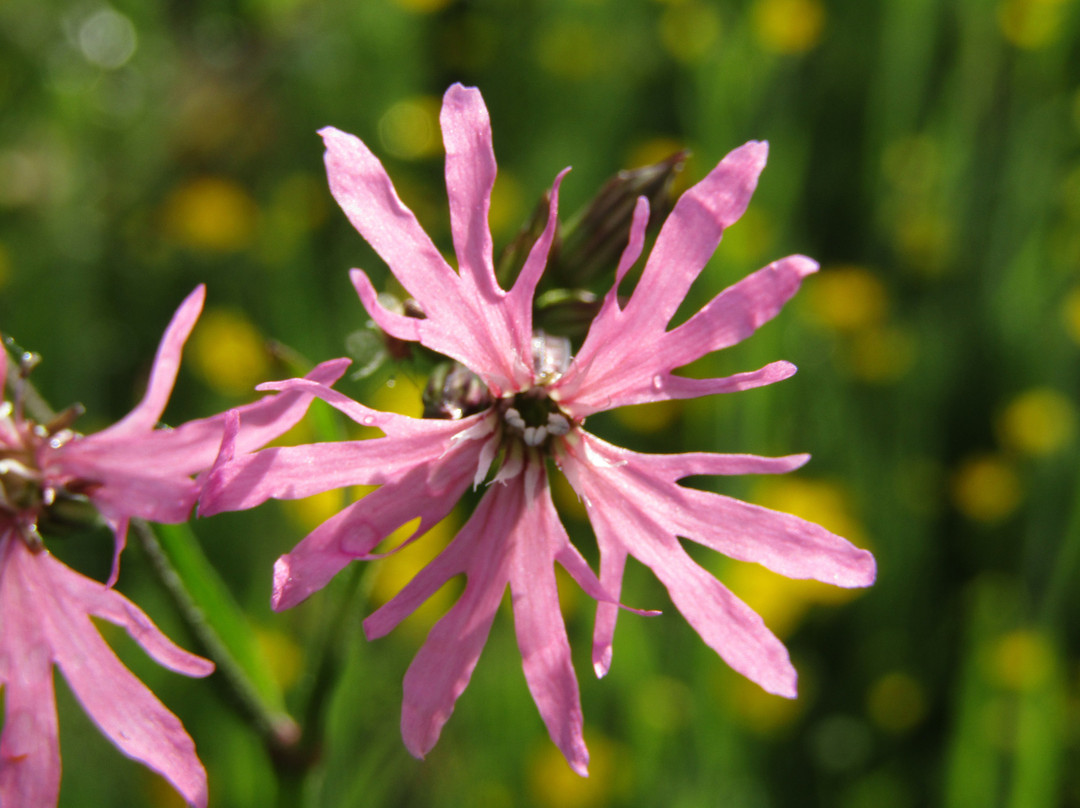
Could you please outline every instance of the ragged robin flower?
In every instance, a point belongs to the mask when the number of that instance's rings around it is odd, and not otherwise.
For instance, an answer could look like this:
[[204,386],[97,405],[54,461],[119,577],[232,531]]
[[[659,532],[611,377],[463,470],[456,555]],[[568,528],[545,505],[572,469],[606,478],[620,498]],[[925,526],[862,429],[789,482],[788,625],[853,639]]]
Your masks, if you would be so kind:
[[[626,405],[736,391],[780,381],[795,372],[785,361],[726,378],[691,379],[672,372],[708,353],[735,344],[773,317],[818,265],[802,255],[778,260],[725,290],[685,322],[669,330],[674,314],[727,228],[743,214],[766,161],[766,144],[753,141],[735,150],[679,200],[664,224],[628,303],[620,305],[616,289],[642,251],[649,204],[640,198],[615,280],[575,357],[566,343],[533,332],[533,298],[555,229],[560,174],[553,185],[548,220],[510,290],[496,283],[487,217],[496,169],[487,111],[478,90],[455,85],[446,92],[441,116],[452,232],[458,268],[451,268],[398,197],[382,165],[359,139],[334,129],[323,129],[330,189],[352,223],[384,260],[424,314],[418,319],[383,309],[366,274],[354,269],[351,278],[369,315],[390,337],[419,343],[469,368],[487,387],[481,411],[450,420],[416,419],[370,409],[321,384],[300,380],[263,385],[268,390],[305,390],[327,401],[361,425],[378,427],[385,437],[243,453],[228,436],[199,506],[203,513],[250,507],[270,498],[296,498],[351,485],[380,486],[318,527],[275,564],[272,603],[276,610],[294,606],[320,588],[352,560],[376,558],[376,548],[394,529],[419,517],[413,542],[448,514],[469,487],[486,483],[481,501],[451,543],[395,596],[363,621],[369,640],[388,633],[448,580],[463,572],[466,586],[454,606],[437,622],[405,675],[401,728],[407,749],[421,758],[432,748],[470,678],[507,585],[527,684],[552,738],[578,774],[588,769],[579,692],[557,594],[554,565],[557,561],[598,604],[592,657],[599,676],[609,669],[625,561],[631,555],[653,570],[689,623],[728,664],[772,693],[794,698],[797,678],[785,648],[753,612],[683,550],[680,537],[793,578],[812,578],[845,587],[868,586],[876,576],[873,556],[813,523],[677,483],[687,476],[787,472],[807,462],[806,454],[776,458],[705,453],[646,455],[613,446],[583,429],[588,415]],[[551,501],[548,459],[561,470],[583,501],[600,547],[599,577],[570,541]]]
[[[113,588],[129,522],[133,517],[168,523],[186,521],[201,487],[192,476],[209,468],[221,447],[224,415],[188,422],[174,429],[157,428],[175,381],[182,348],[201,311],[205,290],[200,286],[180,306],[161,341],[144,398],[125,418],[101,432],[84,436],[73,430],[75,408],[42,425],[24,413],[22,375],[12,374],[12,398],[5,400],[0,385],[0,682],[3,698],[3,728],[0,737],[0,806],[44,808],[57,804],[62,776],[52,670],[56,665],[90,718],[120,751],[164,776],[191,806],[207,805],[206,775],[192,741],[179,720],[123,664],[106,643],[90,618],[96,617],[122,627],[159,665],[189,676],[207,676],[214,664],[175,646],[139,608]],[[112,576],[106,584],[76,573],[47,550],[50,528],[73,519],[84,523],[87,513],[99,515],[115,534]],[[238,424],[234,437],[251,450],[278,436],[301,419],[313,397],[302,391],[267,397],[230,415]],[[334,383],[348,363],[328,362],[308,375],[312,383]],[[0,379],[8,378],[8,352],[0,350]]]

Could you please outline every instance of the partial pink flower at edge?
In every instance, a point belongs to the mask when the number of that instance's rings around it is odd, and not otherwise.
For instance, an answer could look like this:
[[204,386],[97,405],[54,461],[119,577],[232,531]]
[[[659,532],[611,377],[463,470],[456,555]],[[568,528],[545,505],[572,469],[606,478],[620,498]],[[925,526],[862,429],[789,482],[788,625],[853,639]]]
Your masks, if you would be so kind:
[[[557,560],[598,604],[592,661],[598,676],[607,672],[625,562],[632,555],[655,572],[690,625],[735,669],[771,692],[794,697],[797,678],[785,648],[756,615],[686,553],[678,539],[689,539],[741,560],[756,562],[789,577],[817,579],[840,586],[868,586],[875,578],[874,557],[840,537],[804,520],[677,484],[690,475],[784,473],[806,463],[807,455],[776,458],[722,454],[645,455],[611,446],[582,429],[586,415],[620,406],[742,390],[779,381],[795,371],[786,361],[716,380],[676,376],[675,369],[746,338],[774,316],[818,265],[802,255],[781,259],[723,291],[687,321],[669,330],[671,319],[728,227],[743,214],[765,163],[767,146],[753,141],[735,150],[679,200],[661,230],[630,300],[622,307],[614,291],[642,252],[649,204],[640,198],[615,281],[573,362],[553,370],[544,338],[532,335],[532,298],[555,230],[558,175],[546,227],[513,287],[504,292],[495,280],[486,218],[495,171],[488,114],[478,91],[455,84],[445,95],[441,121],[447,152],[446,177],[458,271],[450,267],[401,201],[381,164],[360,140],[334,129],[323,130],[331,191],[354,226],[377,251],[426,316],[411,319],[382,308],[365,273],[353,269],[352,280],[366,309],[379,326],[398,339],[414,340],[464,364],[486,383],[494,403],[482,412],[458,421],[418,420],[371,410],[320,384],[300,380],[265,385],[263,389],[308,390],[362,424],[380,428],[385,437],[361,441],[270,449],[246,454],[229,445],[208,479],[199,508],[205,513],[251,507],[269,498],[294,498],[352,485],[381,486],[320,526],[277,562],[274,579],[273,607],[287,609],[320,588],[351,560],[375,558],[378,544],[395,528],[421,515],[414,541],[450,512],[466,489],[488,480],[492,463],[499,463],[476,510],[449,546],[394,597],[363,622],[369,640],[386,634],[452,576],[465,573],[465,592],[435,626],[405,676],[401,729],[407,748],[421,758],[432,748],[473,671],[501,596],[509,585],[526,680],[550,734],[576,772],[587,772],[581,706],[554,584],[553,564]],[[601,550],[599,579],[570,543],[551,503],[545,457],[553,458],[585,504]]]
[[[191,477],[208,470],[221,448],[226,414],[189,422],[174,429],[160,428],[158,424],[172,390],[185,342],[201,312],[205,291],[201,285],[180,305],[161,341],[144,398],[125,419],[98,433],[83,437],[69,428],[47,428],[33,423],[0,395],[0,681],[4,702],[4,723],[0,739],[0,806],[50,806],[58,800],[61,767],[52,668],[57,665],[90,718],[120,751],[163,775],[191,805],[201,808],[207,804],[206,777],[192,741],[177,718],[119,661],[90,620],[91,615],[123,627],[159,664],[184,675],[203,677],[213,672],[214,664],[174,646],[136,606],[113,589],[130,518],[138,517],[161,522],[187,521],[202,484]],[[43,546],[37,521],[58,497],[83,495],[96,507],[115,534],[116,544],[112,574],[106,584],[82,576],[55,559]],[[304,390],[271,395],[229,414],[234,423],[233,443],[250,452],[291,428],[305,413],[313,397]],[[349,363],[338,359],[318,366],[306,377],[314,383],[334,383]],[[6,353],[0,351],[0,380],[6,379]]]

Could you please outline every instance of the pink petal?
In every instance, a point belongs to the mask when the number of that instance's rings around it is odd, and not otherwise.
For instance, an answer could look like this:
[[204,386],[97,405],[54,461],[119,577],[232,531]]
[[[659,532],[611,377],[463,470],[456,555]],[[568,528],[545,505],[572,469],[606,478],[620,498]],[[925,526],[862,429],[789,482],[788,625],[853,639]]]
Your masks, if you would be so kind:
[[[875,579],[874,557],[813,523],[715,494],[678,486],[677,479],[697,474],[772,473],[788,471],[804,462],[806,457],[768,458],[706,454],[646,456],[616,447],[581,431],[579,439],[565,441],[559,455],[559,464],[586,505],[601,548],[601,584],[617,593],[627,552],[652,568],[668,588],[673,601],[707,643],[735,668],[772,692],[794,695],[794,675],[782,646],[750,610],[688,557],[676,537],[693,539],[736,559],[756,562],[789,577],[812,578],[842,586],[867,586]],[[609,604],[599,604],[594,639],[594,666],[601,675],[610,666],[610,650],[616,612]]]
[[462,437],[464,433],[484,422],[488,415],[483,413],[456,421],[417,419],[368,409],[327,388],[304,383],[301,389],[309,389],[367,425],[377,426],[387,433],[386,437],[356,441],[313,444],[291,447],[274,447],[250,454],[228,458],[216,465],[205,481],[199,511],[202,516],[254,507],[271,498],[294,499],[353,485],[380,485],[397,481],[417,467],[432,466],[432,484],[439,480],[437,468],[454,469],[450,474],[456,478],[457,466],[467,467],[470,475],[476,472],[484,443]]
[[175,382],[180,362],[182,349],[201,312],[205,297],[205,285],[199,285],[183,302],[174,315],[160,343],[152,369],[147,389],[141,402],[123,419],[104,431],[112,438],[133,435],[151,430],[161,418]]
[[405,745],[413,755],[422,758],[434,746],[459,697],[467,686],[484,645],[493,619],[508,583],[511,543],[502,539],[513,531],[524,509],[522,485],[508,484],[490,488],[467,523],[443,552],[431,562],[394,598],[364,622],[365,633],[371,637],[391,628],[450,578],[463,572],[467,577],[465,589],[457,602],[435,625],[405,674],[401,728]]
[[[622,492],[596,468],[580,464],[576,458],[562,461],[568,479],[582,495],[603,556],[614,552],[619,563],[627,552],[652,569],[667,589],[674,605],[708,645],[734,669],[770,692],[789,697],[796,696],[796,675],[783,644],[766,628],[760,618],[687,555],[675,537],[648,514],[628,509]],[[606,670],[610,663],[610,644],[605,624],[605,633],[599,640],[608,642],[599,660],[593,663],[599,670]]]
[[34,591],[22,579],[19,559],[12,561],[14,554],[28,554],[21,540],[6,528],[0,536],[0,680],[3,698],[3,728],[0,734],[0,806],[55,806],[58,798],[61,771],[56,708],[52,677],[52,652],[41,634],[38,618],[39,608]]
[[387,173],[381,163],[360,139],[329,126],[319,131],[326,145],[325,161],[331,192],[351,223],[376,251],[409,293],[427,310],[428,300],[456,299],[456,276],[407,207],[400,200]]
[[[52,710],[50,663],[57,663],[80,703],[105,735],[126,755],[143,763],[168,779],[190,805],[206,807],[206,777],[191,740],[180,723],[140,681],[127,670],[103,640],[88,615],[96,614],[122,625],[160,663],[190,675],[207,675],[213,665],[178,648],[165,638],[139,609],[115,592],[72,571],[46,553],[32,554],[21,541],[10,539],[2,560],[3,585],[0,589],[0,611],[4,619],[3,658],[8,660],[12,643],[21,646],[15,656],[16,678],[31,676],[43,700],[37,710]],[[30,749],[44,783],[59,772],[59,760],[45,761],[42,755],[55,756],[55,744],[49,744],[50,731],[55,737],[55,719],[41,711],[31,719],[43,733],[43,742]],[[5,726],[5,738],[15,743],[25,729],[19,684],[9,691],[12,678],[6,662],[0,662],[7,692],[15,692],[16,727],[11,738]],[[21,621],[21,614],[32,615],[34,620]]]
[[571,367],[552,388],[565,412],[576,418],[625,405],[674,398],[694,397],[773,381],[792,366],[773,366],[754,375],[715,380],[694,380],[674,375],[673,371],[709,353],[742,340],[775,315],[817,264],[802,255],[779,260],[727,289],[686,322],[668,332],[667,326],[688,290],[718,244],[723,230],[737,219],[746,208],[768,151],[762,143],[749,143],[728,155],[709,176],[682,196],[663,227],[625,311],[618,306],[616,291],[622,276],[639,253],[645,218],[645,207],[635,212],[639,221],[632,226],[630,241],[619,267],[618,276]]
[[[570,169],[564,169],[556,178],[549,196],[549,206],[548,219],[544,230],[534,243],[518,276],[504,303],[511,326],[512,337],[516,352],[523,356],[531,355],[533,334],[532,313],[535,290],[545,268],[558,223],[558,203],[560,182]],[[534,374],[530,373],[527,378],[516,379],[522,387],[532,384]]]
[[459,263],[459,275],[480,295],[490,300],[496,299],[503,294],[495,279],[492,255],[492,242],[488,222],[491,192],[496,178],[496,166],[489,115],[478,89],[455,84],[445,92],[440,118],[446,156],[445,173],[453,240]]
[[748,205],[766,161],[768,150],[767,143],[751,141],[729,153],[704,179],[682,194],[661,229],[626,312],[630,320],[640,325],[666,326],[682,303],[691,285],[717,248],[723,231],[741,217]]
[[665,342],[672,346],[665,358],[673,368],[689,363],[710,352],[735,345],[751,335],[764,324],[776,316],[785,303],[797,292],[803,279],[818,270],[818,263],[804,256],[796,255],[775,262],[761,269],[722,291],[687,321],[665,335]]
[[583,737],[583,717],[577,680],[571,659],[570,647],[559,603],[554,564],[558,551],[569,546],[569,540],[551,501],[546,479],[542,479],[537,497],[528,499],[512,533],[504,539],[513,546],[513,557],[510,567],[510,581],[517,639],[528,686],[553,741],[561,750],[573,770],[581,776],[587,776],[588,754]]
[[292,607],[328,583],[330,579],[350,562],[359,558],[368,558],[381,541],[400,526],[419,516],[422,522],[406,543],[411,543],[449,514],[471,482],[474,475],[475,450],[428,465],[419,465],[409,470],[393,482],[383,485],[322,524],[275,564],[272,606],[277,611]]

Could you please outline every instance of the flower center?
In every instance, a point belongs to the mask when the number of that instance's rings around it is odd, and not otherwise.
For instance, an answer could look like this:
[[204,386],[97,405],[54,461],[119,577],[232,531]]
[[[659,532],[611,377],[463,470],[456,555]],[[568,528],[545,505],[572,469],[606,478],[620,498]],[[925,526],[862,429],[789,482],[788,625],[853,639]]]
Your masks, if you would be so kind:
[[563,436],[571,430],[572,421],[547,394],[543,387],[535,387],[529,390],[501,399],[498,406],[509,434],[519,435],[526,445],[532,447],[542,446],[550,436]]
[[17,414],[9,401],[0,406],[0,520],[9,522],[32,550],[39,551],[43,546],[41,532],[56,535],[67,529],[81,529],[97,520],[96,511],[86,496],[95,486],[94,482],[77,479],[61,481],[51,480],[39,465],[38,451],[45,442],[56,447],[76,436],[68,427],[81,412],[81,407],[73,407],[57,416],[51,423],[42,426]]

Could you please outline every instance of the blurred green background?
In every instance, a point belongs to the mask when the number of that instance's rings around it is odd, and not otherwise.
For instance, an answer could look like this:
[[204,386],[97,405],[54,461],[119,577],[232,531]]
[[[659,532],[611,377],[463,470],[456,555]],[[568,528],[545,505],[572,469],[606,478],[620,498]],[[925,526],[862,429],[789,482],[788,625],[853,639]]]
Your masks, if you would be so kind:
[[[876,553],[880,577],[872,590],[852,593],[785,579],[698,553],[787,642],[801,677],[797,702],[768,696],[730,672],[683,622],[646,570],[631,568],[625,601],[666,610],[660,618],[621,617],[611,675],[597,683],[588,660],[593,609],[571,586],[563,599],[581,682],[592,778],[576,779],[548,739],[523,682],[509,611],[500,615],[472,682],[426,763],[408,757],[398,735],[401,675],[448,596],[383,640],[366,644],[358,624],[452,534],[452,526],[369,572],[351,573],[288,614],[272,615],[268,604],[272,561],[343,502],[339,494],[196,522],[195,531],[250,624],[290,710],[308,725],[302,760],[270,753],[219,679],[193,681],[159,670],[122,636],[107,634],[129,664],[187,724],[210,774],[211,806],[810,806],[886,808],[1080,805],[1077,765],[1080,707],[1077,413],[1080,289],[1080,5],[1072,0],[599,0],[117,1],[2,0],[0,10],[0,325],[44,359],[33,380],[55,406],[84,402],[86,431],[114,421],[136,401],[161,331],[184,294],[206,281],[209,303],[188,348],[169,417],[175,423],[247,400],[254,383],[294,373],[282,356],[314,362],[346,353],[346,339],[367,320],[346,278],[353,265],[385,278],[385,270],[327,193],[317,129],[330,124],[361,136],[383,159],[401,194],[440,246],[450,249],[437,117],[441,94],[453,80],[481,87],[491,113],[500,172],[491,218],[497,248],[508,242],[559,169],[572,164],[561,207],[569,216],[615,171],[691,149],[684,186],[747,138],[770,140],[770,161],[748,213],[729,233],[693,292],[697,303],[771,259],[802,251],[823,265],[776,321],[701,369],[729,373],[788,358],[801,373],[772,389],[598,416],[589,427],[614,442],[649,451],[812,452],[813,462],[788,478],[706,481],[704,485],[818,521]],[[60,806],[179,806],[167,784],[113,750],[59,685],[64,774]],[[186,647],[198,649],[137,545],[127,552],[119,586]],[[338,387],[369,404],[416,413],[424,377],[408,362]],[[109,565],[107,537],[53,549],[100,578]],[[590,542],[572,494],[558,497],[572,534]],[[345,427],[322,416],[298,441]]]

